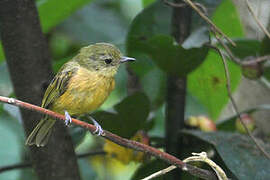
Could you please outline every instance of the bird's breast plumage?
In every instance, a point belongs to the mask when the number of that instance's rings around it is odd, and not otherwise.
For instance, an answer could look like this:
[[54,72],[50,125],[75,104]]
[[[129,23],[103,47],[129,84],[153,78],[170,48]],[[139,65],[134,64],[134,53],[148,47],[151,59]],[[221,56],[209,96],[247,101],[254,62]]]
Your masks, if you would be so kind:
[[62,113],[66,110],[72,115],[78,115],[82,114],[89,113],[97,109],[106,99],[114,88],[115,84],[114,77],[103,76],[102,74],[97,73],[93,71],[90,71],[84,68],[79,68],[75,75],[70,79],[67,86],[67,90],[54,102],[52,106],[52,110]]

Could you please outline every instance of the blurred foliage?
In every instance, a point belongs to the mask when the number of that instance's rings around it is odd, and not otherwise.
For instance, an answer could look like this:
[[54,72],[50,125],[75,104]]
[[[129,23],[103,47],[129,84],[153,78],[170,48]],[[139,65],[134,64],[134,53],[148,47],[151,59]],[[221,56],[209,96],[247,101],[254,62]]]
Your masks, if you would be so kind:
[[[216,52],[210,51],[203,64],[188,76],[188,90],[193,96],[197,97],[200,102],[208,109],[209,114],[212,119],[217,119],[223,107],[227,104],[229,99],[226,87],[226,82],[224,68],[222,61],[220,57]],[[234,5],[230,0],[226,0],[221,3],[218,7],[214,13],[212,18],[214,23],[227,35],[230,37],[243,37],[243,30],[236,9]],[[228,60],[228,67],[231,79],[231,86],[233,92],[239,83],[241,75],[240,68],[235,64]],[[224,18],[224,14],[226,14],[226,18]],[[230,25],[227,24],[231,21]]]
[[[132,162],[144,162],[150,157],[145,154],[145,153],[133,150],[133,149],[126,148],[112,142],[108,140],[105,140],[105,143],[103,148],[106,153],[107,153],[106,156],[108,156],[112,158],[114,158],[120,161],[124,164],[128,164]],[[149,138],[145,132],[143,131],[138,131],[135,135],[130,138],[131,140],[139,142],[143,144],[149,145]]]
[[149,124],[147,120],[150,110],[150,104],[148,99],[144,94],[140,93],[137,93],[133,95],[126,98],[118,104],[114,106],[114,108],[116,112],[108,112],[104,111],[98,112],[93,113],[93,115],[94,119],[101,120],[100,125],[105,129],[107,129],[114,133],[118,134],[118,135],[126,138],[130,138],[135,135],[136,132],[145,128],[147,129]]
[[[143,129],[150,137],[152,144],[162,147],[164,142],[164,136],[167,77],[168,74],[188,77],[188,84],[185,113],[186,118],[193,116],[206,116],[215,121],[219,116],[223,108],[229,102],[223,64],[218,54],[205,46],[213,36],[208,32],[208,27],[202,19],[194,12],[192,18],[191,33],[182,45],[177,44],[171,36],[171,22],[172,8],[159,0],[143,0],[139,1],[129,0],[100,0],[96,1],[86,0],[57,0],[36,0],[40,17],[42,29],[47,37],[53,60],[53,68],[56,73],[61,66],[75,55],[82,46],[97,42],[109,42],[118,46],[125,55],[135,57],[138,61],[130,65],[130,69],[135,73],[141,86],[141,91],[128,96],[127,89],[128,74],[125,66],[121,66],[116,76],[116,88],[100,109],[91,115],[100,123],[103,128],[123,137],[130,138]],[[230,132],[235,132],[235,115],[216,123],[218,132],[209,134],[196,131],[183,132],[188,140],[196,138],[198,142],[190,152],[197,152],[206,147],[201,144],[208,144],[218,152],[219,161],[232,178],[245,179],[256,177],[263,179],[269,179],[269,171],[263,167],[269,166],[247,138]],[[114,158],[107,156],[98,156],[78,160],[82,179],[119,179],[123,177],[134,179],[142,178],[168,166],[166,163],[153,159],[149,159],[143,163],[128,163],[131,158],[127,155],[142,155],[126,149],[117,151],[118,147],[91,136],[90,140],[86,130],[76,127],[70,127],[70,132],[78,153],[109,146],[109,150],[115,150],[128,159],[125,165]],[[196,0],[206,6],[208,10],[208,14],[217,26],[227,35],[233,39],[237,46],[233,47],[228,44],[234,54],[240,58],[269,54],[269,38],[261,41],[244,38],[243,28],[234,5],[231,0]],[[18,108],[0,104],[0,141],[9,143],[1,143],[0,154],[1,159],[0,166],[18,163],[28,158],[28,153],[24,145],[23,132]],[[13,96],[13,90],[7,67],[5,62],[1,44],[0,45],[0,95],[7,96]],[[0,174],[0,179],[37,179],[30,169],[20,170],[9,171]],[[228,63],[231,79],[232,91],[236,89],[240,81],[241,75],[241,69],[229,59]],[[261,110],[269,110],[269,105],[261,105],[249,109],[242,112],[251,113]],[[270,79],[270,68],[265,71],[264,76]],[[82,117],[83,120],[88,121],[87,117]],[[123,152],[128,152],[125,156]]]
[[[163,161],[159,160],[155,160],[148,162],[139,167],[136,172],[134,174],[131,179],[134,180],[142,179],[160,170],[164,169],[168,167],[168,164]],[[165,176],[162,176],[154,179],[158,180],[164,180],[162,179],[166,178],[166,174]]]
[[[212,133],[207,133],[199,131],[183,131],[182,134],[188,136],[188,140],[189,139],[195,138],[205,142],[212,145],[225,164],[224,165],[226,166],[221,168],[228,169],[233,173],[236,178],[232,178],[235,179],[256,180],[265,179],[270,179],[270,168],[265,168],[270,166],[269,160],[263,156],[254,144],[254,142],[247,136],[241,135],[237,133],[220,132]],[[265,144],[261,144],[264,149],[268,152],[270,152],[270,145]],[[193,150],[196,151],[196,149]]]

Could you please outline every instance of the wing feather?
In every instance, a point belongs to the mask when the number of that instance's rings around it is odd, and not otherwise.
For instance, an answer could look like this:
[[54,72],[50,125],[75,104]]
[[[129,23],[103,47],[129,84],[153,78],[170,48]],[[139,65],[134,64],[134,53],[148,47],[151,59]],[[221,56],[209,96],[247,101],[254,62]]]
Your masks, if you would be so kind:
[[68,83],[71,77],[76,73],[78,69],[78,65],[72,62],[64,65],[59,71],[53,79],[49,85],[44,95],[44,97],[42,101],[42,107],[47,108],[49,108],[52,103],[66,91]]

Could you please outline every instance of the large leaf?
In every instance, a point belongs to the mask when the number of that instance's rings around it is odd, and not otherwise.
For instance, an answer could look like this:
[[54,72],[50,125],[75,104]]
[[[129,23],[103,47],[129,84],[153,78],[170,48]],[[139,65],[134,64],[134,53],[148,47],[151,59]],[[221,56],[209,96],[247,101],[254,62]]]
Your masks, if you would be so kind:
[[50,30],[62,21],[76,10],[81,7],[85,4],[86,4],[92,1],[90,0],[75,0],[77,1],[71,0],[56,0],[58,1],[52,0],[39,0],[37,3],[41,24],[43,31],[43,32],[47,32]]
[[167,73],[170,74],[176,75],[180,77],[186,75],[195,69],[201,64],[207,54],[208,50],[208,48],[207,47],[195,48],[186,49],[179,45],[175,43],[174,42],[173,38],[169,36],[160,35],[156,35],[148,40],[147,44],[143,45],[144,50],[160,68],[161,69]]
[[[219,115],[221,111],[224,106],[228,101],[228,93],[226,87],[226,80],[224,68],[222,61],[219,56],[219,55],[212,51],[210,51],[208,55],[207,59],[198,69],[191,73],[188,77],[188,86],[189,92],[199,100],[207,109],[211,118],[216,119]],[[228,61],[228,65],[231,77],[231,85],[234,91],[240,80],[241,74],[240,70],[233,62]]]
[[154,67],[142,77],[140,79],[140,83],[142,87],[143,90],[150,100],[151,102],[151,109],[155,109],[159,107],[164,101],[166,92],[166,74],[157,67],[156,66]]
[[[203,44],[200,40],[204,40],[204,44],[207,40],[208,33],[201,33],[198,29],[204,24],[196,23],[192,28],[198,31],[194,32],[200,36],[192,36],[194,33],[190,35],[193,37],[188,39],[185,48],[185,49],[173,41],[173,38],[170,37],[171,32],[170,30],[171,24],[171,20],[172,8],[166,5],[161,1],[157,1],[146,8],[139,14],[135,18],[130,26],[129,31],[127,38],[126,44],[127,50],[128,55],[134,57],[138,59],[137,63],[131,65],[134,71],[140,76],[142,76],[149,71],[150,71],[153,66],[152,61],[156,62],[159,66],[159,67],[167,72],[175,74],[182,76],[194,69],[198,65],[202,62],[207,52],[207,48],[199,48]],[[192,19],[198,22],[201,20],[195,13]],[[189,49],[193,47],[197,47],[195,54],[195,49]]]
[[101,126],[105,129],[113,132],[123,137],[129,138],[133,136],[139,130],[141,130],[145,128],[147,124],[146,120],[150,111],[150,104],[148,98],[142,93],[135,93],[135,94],[126,98],[118,104],[114,106],[116,112],[107,112],[103,111],[94,113],[93,116],[96,120],[100,122]]
[[[240,180],[263,180],[270,179],[270,162],[265,156],[261,154],[257,147],[255,146],[253,141],[247,136],[234,133],[219,132],[213,133],[206,133],[199,131],[184,131],[183,134],[186,135],[190,135],[197,138],[202,140],[212,145],[216,150],[218,154],[219,154],[223,161],[233,174]],[[260,144],[269,154],[270,152],[270,144]],[[196,149],[193,150],[196,151]]]
[[[226,87],[226,81],[223,63],[219,55],[212,51],[209,52],[207,57],[203,64],[188,76],[188,88],[190,93],[194,96],[208,109],[210,117],[213,119],[217,119],[222,109],[227,103],[229,99]],[[232,37],[242,37],[243,35],[242,25],[241,24],[237,12],[233,3],[229,0],[225,0],[217,9],[213,16],[213,20],[216,25],[223,30],[224,33]],[[233,63],[228,60],[229,71],[231,79],[231,87],[233,91],[235,90],[240,81],[241,76],[241,72],[240,68]],[[224,18],[224,14],[226,14],[226,18]]]
[[230,48],[234,54],[236,56],[242,59],[248,56],[257,56],[261,46],[261,43],[257,40],[250,39],[238,38],[240,39],[235,39],[234,42],[236,43],[236,47],[231,46],[233,45],[228,44]]

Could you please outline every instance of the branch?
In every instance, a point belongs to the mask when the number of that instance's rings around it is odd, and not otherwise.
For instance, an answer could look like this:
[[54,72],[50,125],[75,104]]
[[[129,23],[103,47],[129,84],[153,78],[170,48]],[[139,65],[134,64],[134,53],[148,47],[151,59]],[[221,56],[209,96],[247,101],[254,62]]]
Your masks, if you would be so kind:
[[[236,44],[226,35],[222,32],[222,30],[215,25],[197,6],[198,6],[198,3],[194,3],[190,0],[185,0],[183,1],[187,4],[203,18],[214,30],[216,32],[224,38],[234,46],[236,46]],[[169,2],[166,0],[164,0],[165,3],[173,7],[183,7],[183,4],[178,4]],[[205,8],[200,3],[199,7],[200,7],[204,10]]]
[[258,25],[261,29],[266,35],[270,40],[270,34],[267,30],[259,20],[256,15],[248,0],[246,0],[246,4],[248,8],[248,9]]
[[[230,99],[234,109],[237,115],[249,136],[255,144],[259,150],[263,153],[263,155],[269,159],[270,159],[270,155],[263,149],[256,139],[251,133],[249,129],[247,127],[245,123],[244,123],[242,118],[235,101],[232,95],[231,88],[230,80],[230,76],[227,63],[225,58],[223,54],[220,50],[220,49],[214,46],[211,47],[218,52],[222,59],[222,60],[224,67],[226,79],[226,85],[228,93]],[[223,41],[218,37],[216,35],[216,37],[218,41]]]
[[[11,165],[0,167],[0,173],[2,173],[6,171],[17,169],[26,168],[32,167],[34,165],[30,162],[22,162],[24,163],[20,163],[12,165]],[[103,151],[98,151],[96,152],[90,152],[79,154],[78,153],[77,158],[82,158],[90,156],[99,155],[104,155],[107,153]]]
[[[191,162],[203,162],[207,164],[215,171],[217,175],[219,180],[228,180],[228,178],[227,176],[221,167],[219,166],[213,161],[207,157],[207,153],[206,152],[203,152],[199,153],[192,153],[193,156],[187,158],[182,161],[186,163]],[[148,180],[156,178],[165,174],[177,168],[175,167],[177,166],[172,165],[155,173],[147,177],[142,179],[143,180]]]
[[[108,131],[104,130],[104,133],[100,136],[111,141],[121,146],[129,148],[146,153],[167,162],[167,163],[172,164],[185,171],[186,171],[192,175],[204,179],[208,179],[215,180],[217,179],[214,173],[210,171],[198,168],[185,163],[184,162],[169,154],[147,145],[134,141],[123,138],[112,133]],[[45,114],[53,118],[65,121],[65,116],[61,114],[51,111],[35,105],[11,98],[0,96],[0,101],[6,103],[20,107],[26,109],[38,112],[38,113]],[[87,123],[74,118],[72,118],[72,123],[74,124],[82,127],[89,130],[93,133],[96,129],[95,125],[89,124]]]

